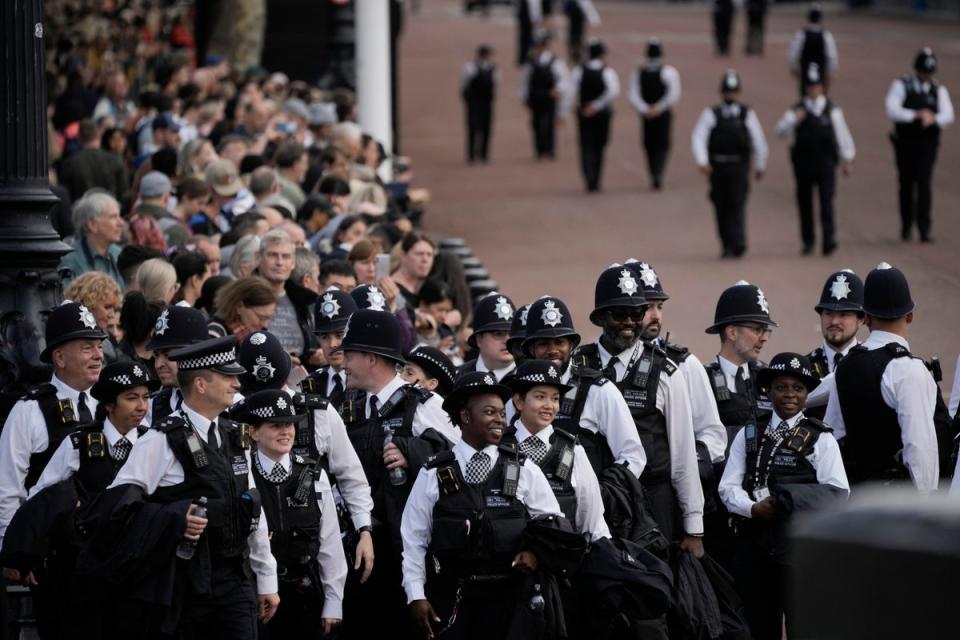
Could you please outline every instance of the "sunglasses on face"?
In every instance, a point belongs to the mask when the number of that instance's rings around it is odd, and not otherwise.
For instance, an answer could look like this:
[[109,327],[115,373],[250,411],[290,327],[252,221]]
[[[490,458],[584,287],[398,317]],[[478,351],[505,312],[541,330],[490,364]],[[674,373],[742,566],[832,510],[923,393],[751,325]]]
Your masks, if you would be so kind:
[[643,320],[645,313],[645,308],[627,309],[623,309],[611,309],[607,312],[610,319],[615,322],[625,322],[628,318],[638,323]]

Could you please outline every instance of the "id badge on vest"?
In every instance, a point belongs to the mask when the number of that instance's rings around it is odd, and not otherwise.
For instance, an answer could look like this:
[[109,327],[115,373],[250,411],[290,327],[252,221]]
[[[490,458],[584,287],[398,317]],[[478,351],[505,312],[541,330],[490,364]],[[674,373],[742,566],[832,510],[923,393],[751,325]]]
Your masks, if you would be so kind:
[[771,493],[768,487],[759,487],[755,488],[753,492],[755,501],[759,502],[769,497],[770,497]]
[[234,475],[240,476],[248,474],[249,470],[249,466],[245,455],[241,454],[232,456],[231,463]]
[[622,391],[622,394],[629,409],[645,409],[647,406],[647,393],[646,389],[639,389],[627,388]]

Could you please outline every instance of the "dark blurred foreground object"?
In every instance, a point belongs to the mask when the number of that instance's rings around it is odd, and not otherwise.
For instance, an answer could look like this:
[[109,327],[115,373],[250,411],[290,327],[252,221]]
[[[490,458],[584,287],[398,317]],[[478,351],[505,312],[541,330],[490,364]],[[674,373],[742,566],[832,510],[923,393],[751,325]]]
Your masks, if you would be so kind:
[[910,638],[945,638],[957,636],[956,604],[960,599],[960,584],[955,577],[960,574],[960,499],[943,494],[918,498],[915,489],[861,488],[842,509],[797,519],[793,541],[795,576],[793,585],[796,632],[789,640],[880,640]]

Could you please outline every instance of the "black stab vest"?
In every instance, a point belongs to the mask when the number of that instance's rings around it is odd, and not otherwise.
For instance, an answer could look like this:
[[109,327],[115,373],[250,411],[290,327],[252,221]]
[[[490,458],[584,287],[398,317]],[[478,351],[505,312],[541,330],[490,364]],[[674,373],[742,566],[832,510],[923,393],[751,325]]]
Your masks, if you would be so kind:
[[724,115],[724,109],[719,105],[714,107],[715,125],[711,130],[708,140],[708,148],[709,160],[711,165],[745,163],[749,160],[751,152],[751,144],[746,122],[749,109],[746,105],[740,104],[739,113],[728,117]]
[[[804,167],[816,166],[827,160],[835,163],[838,158],[838,152],[837,139],[831,116],[833,106],[831,102],[827,101],[822,113],[818,116],[807,110],[804,119],[796,126],[794,133],[794,143],[791,149],[791,158],[794,163]],[[805,108],[804,103],[800,101],[794,108]]]
[[315,411],[326,412],[329,402],[320,395],[304,393],[296,393],[292,399],[297,414],[305,414],[304,418],[295,423],[295,436],[292,454],[315,460],[320,460],[321,456],[317,448],[315,435],[316,423]]
[[492,65],[485,67],[477,65],[475,74],[468,82],[464,90],[464,96],[467,101],[473,103],[483,104],[492,102],[494,98],[495,80],[494,81],[496,66]]
[[[109,444],[103,433],[104,422],[98,421],[92,424],[80,427],[69,435],[74,449],[78,451],[79,459],[79,467],[73,477],[81,500],[90,499],[105,490],[112,482],[126,461],[121,462],[114,459],[111,454]],[[142,426],[137,429],[139,437],[146,433],[146,428]]]
[[556,100],[551,94],[554,88],[555,78],[551,67],[555,59],[549,55],[545,63],[541,63],[539,59],[532,62],[532,69],[529,77],[528,96],[528,101],[531,106],[545,108],[552,106]]
[[753,452],[749,452],[751,448],[750,443],[746,443],[745,470],[742,487],[750,496],[757,487],[757,472],[759,467],[761,485],[765,479],[767,488],[781,484],[818,484],[816,469],[809,460],[820,433],[832,431],[818,420],[803,417],[797,423],[788,437],[779,442],[765,430],[762,435],[757,434]]
[[[569,455],[573,456],[575,447],[578,443],[576,436],[564,430],[554,427],[550,441],[551,445],[539,466],[547,479],[560,507],[563,514],[571,524],[576,523],[577,496],[571,481],[573,465],[573,460],[571,457],[570,477],[564,478],[558,472],[561,459],[569,449]],[[515,444],[519,447],[515,426],[509,426],[500,441],[505,444]]]
[[658,63],[649,63],[642,66],[638,73],[638,82],[641,96],[646,103],[650,105],[654,105],[666,95],[667,87],[662,78],[662,65]]
[[[171,400],[176,389],[172,387],[164,387],[151,396],[151,427],[155,428],[169,416],[173,413],[174,409],[171,406]],[[181,394],[177,409],[182,402],[182,396]]]
[[571,377],[569,383],[572,387],[561,401],[560,409],[552,425],[576,436],[584,450],[595,472],[599,476],[605,469],[614,464],[615,460],[604,434],[580,427],[580,422],[584,406],[592,387],[610,383],[603,377],[598,369],[591,369],[586,366],[578,365],[571,359]]
[[579,105],[583,107],[597,99],[603,95],[606,89],[606,84],[603,77],[604,65],[599,69],[593,69],[583,65],[579,91]]
[[69,399],[58,399],[56,387],[50,383],[44,383],[29,389],[22,400],[33,400],[37,401],[45,422],[48,439],[48,446],[44,451],[31,454],[28,463],[29,467],[24,486],[28,490],[36,484],[44,469],[63,440],[79,426],[77,409]]
[[[931,80],[927,91],[923,91],[922,84],[919,91],[915,89],[913,76],[905,76],[901,79],[904,89],[904,100],[902,104],[903,108],[914,110],[928,109],[934,113],[939,113],[939,86],[936,82]],[[940,128],[937,124],[924,128],[918,120],[895,124],[896,135],[899,140],[937,145],[940,137]]]
[[816,63],[822,76],[826,78],[827,70],[827,56],[825,36],[821,29],[815,29],[807,28],[804,32],[804,41],[800,56],[800,67],[801,73],[805,74],[811,63]]
[[726,428],[728,437],[727,454],[736,434],[747,424],[762,425],[769,421],[772,414],[772,406],[767,398],[756,390],[754,383],[758,372],[764,365],[759,362],[748,363],[750,378],[747,382],[747,394],[740,394],[729,390],[726,384],[725,376],[718,362],[714,361],[705,365],[717,405],[720,418]]

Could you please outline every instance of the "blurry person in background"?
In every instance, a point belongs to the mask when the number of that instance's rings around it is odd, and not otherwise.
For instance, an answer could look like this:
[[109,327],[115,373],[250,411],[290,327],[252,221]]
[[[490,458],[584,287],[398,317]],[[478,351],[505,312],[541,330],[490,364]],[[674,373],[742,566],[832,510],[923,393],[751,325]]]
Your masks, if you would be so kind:
[[204,282],[210,277],[211,271],[206,256],[198,252],[186,252],[178,255],[173,261],[173,266],[175,270],[178,284],[178,288],[173,300],[174,304],[183,300],[192,307],[201,295]]
[[357,276],[354,270],[348,262],[344,260],[329,260],[321,263],[319,273],[319,278],[321,290],[325,290],[332,286],[336,287],[345,292],[349,293],[359,284]]
[[113,279],[106,274],[98,272],[88,272],[74,279],[64,291],[64,299],[79,303],[87,307],[93,315],[100,330],[107,334],[109,339],[102,342],[105,364],[110,364],[118,360],[118,354],[116,348],[122,338],[122,334],[119,330],[119,312],[122,300],[121,291]]
[[139,363],[149,371],[151,377],[156,378],[153,352],[147,349],[147,344],[152,336],[157,320],[166,305],[162,302],[148,301],[141,292],[131,292],[125,296],[120,314],[120,326],[123,332],[124,336],[118,347],[122,359],[130,360]]
[[165,306],[171,303],[178,289],[178,282],[176,269],[166,260],[162,258],[152,258],[141,265],[137,273],[137,290],[141,292],[148,302],[157,302]]
[[266,330],[272,319],[278,302],[272,286],[265,279],[255,276],[240,279],[223,286],[217,293],[214,300],[216,312],[208,326],[211,337],[221,337],[232,334],[236,336],[238,341],[243,340],[249,334],[259,330]]
[[399,291],[408,308],[415,310],[418,306],[418,293],[425,280],[430,274],[433,264],[436,245],[429,237],[416,232],[412,232],[406,235],[401,242],[399,254],[400,259],[398,268],[391,274],[394,282],[398,285]]

